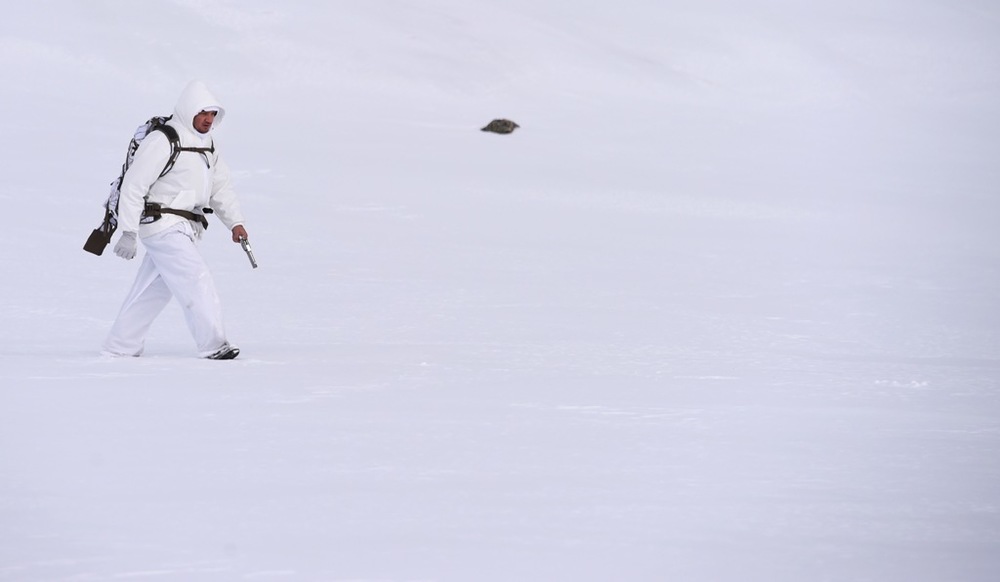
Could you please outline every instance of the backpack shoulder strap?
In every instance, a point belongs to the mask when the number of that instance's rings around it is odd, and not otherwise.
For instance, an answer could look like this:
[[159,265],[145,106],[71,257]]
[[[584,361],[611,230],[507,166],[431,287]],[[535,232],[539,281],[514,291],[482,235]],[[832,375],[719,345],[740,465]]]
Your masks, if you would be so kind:
[[153,128],[153,130],[162,132],[167,138],[170,144],[171,151],[168,160],[159,176],[161,178],[171,170],[175,163],[181,149],[179,135],[175,129],[165,123],[162,123]]
[[183,147],[180,142],[179,135],[175,128],[164,123],[153,127],[151,131],[160,131],[164,133],[168,139],[171,147],[170,156],[164,168],[159,177],[166,175],[173,167],[180,152],[192,152],[201,154],[207,166],[211,166],[208,154],[215,153],[214,143],[214,139],[209,147]]

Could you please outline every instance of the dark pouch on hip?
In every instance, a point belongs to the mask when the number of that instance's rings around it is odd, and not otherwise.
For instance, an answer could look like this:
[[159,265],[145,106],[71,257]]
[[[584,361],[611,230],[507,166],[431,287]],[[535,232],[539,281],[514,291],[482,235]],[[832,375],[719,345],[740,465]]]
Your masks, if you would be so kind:
[[99,256],[103,253],[110,241],[110,235],[102,229],[99,228],[94,230],[88,238],[83,248],[86,251]]

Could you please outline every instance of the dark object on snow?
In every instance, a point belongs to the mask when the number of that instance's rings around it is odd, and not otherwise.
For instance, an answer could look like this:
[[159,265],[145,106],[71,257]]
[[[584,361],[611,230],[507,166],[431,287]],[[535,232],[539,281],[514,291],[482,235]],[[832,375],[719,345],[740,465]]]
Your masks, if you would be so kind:
[[495,119],[480,130],[486,132],[491,132],[499,134],[508,134],[513,132],[516,128],[521,127],[516,123],[507,119]]

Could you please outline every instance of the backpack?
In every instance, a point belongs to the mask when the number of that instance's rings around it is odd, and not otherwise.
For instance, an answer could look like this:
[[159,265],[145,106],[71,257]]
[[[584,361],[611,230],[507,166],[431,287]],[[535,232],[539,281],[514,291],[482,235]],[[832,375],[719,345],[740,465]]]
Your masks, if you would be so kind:
[[[139,126],[129,144],[124,162],[119,175],[111,184],[111,190],[104,204],[105,214],[100,226],[91,233],[83,248],[88,252],[100,256],[110,241],[118,225],[118,208],[121,184],[125,175],[132,163],[134,156],[142,141],[153,131],[160,131],[167,137],[170,145],[170,154],[166,163],[158,178],[162,178],[172,169],[179,154],[185,150],[205,154],[214,152],[214,144],[209,148],[195,148],[181,147],[179,136],[174,128],[166,124],[173,116],[154,116]],[[158,212],[144,212],[141,223],[149,223],[161,218]]]

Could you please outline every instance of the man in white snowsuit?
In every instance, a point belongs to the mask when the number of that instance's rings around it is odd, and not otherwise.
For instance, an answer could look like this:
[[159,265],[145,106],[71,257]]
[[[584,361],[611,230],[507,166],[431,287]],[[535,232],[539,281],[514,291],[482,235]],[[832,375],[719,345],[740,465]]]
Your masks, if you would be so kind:
[[[168,124],[176,130],[182,148],[198,148],[202,151],[180,151],[172,168],[161,177],[171,153],[169,138],[161,131],[152,131],[143,139],[121,183],[117,224],[122,235],[113,252],[128,261],[136,256],[137,238],[141,239],[146,252],[133,285],[104,343],[103,353],[121,356],[139,356],[143,352],[146,333],[157,316],[173,297],[178,300],[201,357],[212,359],[233,359],[240,351],[227,341],[223,326],[220,302],[210,273],[196,246],[207,224],[204,214],[213,212],[231,232],[233,241],[248,238],[238,200],[231,184],[229,169],[215,150],[211,133],[225,115],[225,110],[201,81],[194,81],[183,90]],[[143,215],[148,203],[159,204],[165,211],[154,221]],[[187,216],[169,213],[176,210]]]

